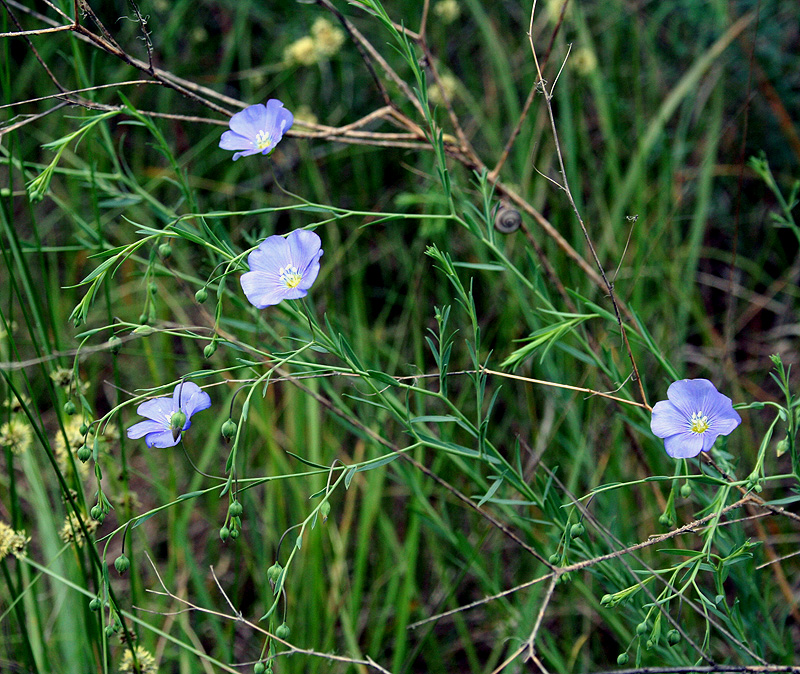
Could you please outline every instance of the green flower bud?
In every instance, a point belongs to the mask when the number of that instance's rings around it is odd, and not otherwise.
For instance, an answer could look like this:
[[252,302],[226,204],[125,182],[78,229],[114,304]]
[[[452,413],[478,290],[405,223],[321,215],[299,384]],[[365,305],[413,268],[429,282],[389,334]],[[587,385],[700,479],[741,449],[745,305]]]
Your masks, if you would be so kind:
[[579,522],[572,525],[570,529],[570,538],[578,538],[582,536],[585,532],[585,526]]
[[126,555],[123,553],[115,560],[114,564],[115,568],[120,575],[124,574],[128,570],[130,566],[130,562]]
[[141,313],[139,317],[139,324],[143,326],[148,324],[149,319],[149,315],[146,313]]
[[267,571],[267,577],[272,584],[277,583],[279,577],[283,569],[279,563],[275,562]]
[[783,439],[777,443],[776,448],[776,456],[779,458],[789,450],[790,446],[789,440],[788,436]]
[[219,533],[221,539],[223,542],[227,540],[229,538],[230,534],[230,529],[226,526],[222,526]]
[[63,410],[68,416],[72,416],[76,414],[77,410],[75,403],[70,400],[65,403]]
[[237,517],[241,515],[243,511],[243,508],[240,502],[234,500],[229,507],[229,514],[233,517]]
[[320,507],[320,514],[322,518],[323,523],[327,521],[331,508],[329,501],[325,501]]
[[548,559],[549,562],[554,565],[559,563],[560,561],[560,555],[557,553],[553,553]]
[[646,650],[650,650],[653,648],[654,644],[652,640],[650,639],[648,639],[645,644],[645,646]]
[[238,539],[238,538],[240,534],[240,530],[235,528],[230,530],[230,538],[234,540]]
[[629,657],[627,653],[621,653],[617,658],[617,664],[623,666],[627,664],[629,660]]
[[176,430],[179,434],[181,430],[182,431],[186,423],[186,414],[180,410],[179,410],[171,414],[170,423],[170,428],[173,432],[174,437]]
[[602,606],[607,606],[612,605],[614,599],[613,595],[609,594],[604,594],[600,601],[600,602]]
[[115,335],[113,335],[109,338],[108,343],[110,352],[115,355],[119,353],[122,347],[122,340]]
[[102,522],[105,516],[103,509],[98,503],[91,508],[90,513],[92,519]]
[[692,490],[690,483],[686,482],[680,487],[680,494],[682,498],[688,498],[691,496]]
[[[208,298],[208,290],[204,287],[198,290],[195,295],[196,301],[201,304],[205,302]],[[262,664],[261,662],[257,664]]]
[[115,632],[115,630],[114,625],[107,625],[104,631],[107,638],[109,638],[113,636]]
[[148,285],[148,291],[151,295],[155,296],[158,292],[158,288],[156,283],[151,281]]
[[254,674],[263,674],[265,671],[265,665],[261,662],[259,662],[254,665],[254,669],[253,670]]
[[648,622],[645,620],[637,625],[636,628],[636,633],[641,636],[645,634],[648,630],[649,629]]
[[95,611],[99,611],[102,605],[102,604],[99,598],[95,597],[90,601],[89,606],[90,610]]
[[763,490],[763,485],[759,482],[753,486],[753,490],[757,493],[761,493]]
[[159,246],[158,251],[161,256],[166,258],[170,256],[172,252],[172,246],[168,243],[163,243]]
[[211,357],[215,352],[217,348],[216,342],[212,342],[207,345],[204,349],[204,355],[207,359]]
[[221,428],[221,435],[227,440],[229,440],[235,436],[237,429],[237,423],[233,419],[229,418],[223,424]]
[[84,436],[88,433],[89,429],[89,425],[85,422],[83,422],[80,427],[79,430],[80,434]]
[[77,454],[77,458],[83,463],[87,462],[91,458],[92,454],[92,450],[88,446],[84,444],[78,449]]
[[284,622],[276,629],[275,636],[283,640],[287,640],[290,634],[290,629],[286,623]]
[[667,640],[669,644],[674,645],[680,642],[681,638],[680,633],[675,629],[671,629],[667,634]]
[[659,518],[658,521],[661,525],[668,528],[673,526],[674,521],[671,515],[667,513],[663,513]]

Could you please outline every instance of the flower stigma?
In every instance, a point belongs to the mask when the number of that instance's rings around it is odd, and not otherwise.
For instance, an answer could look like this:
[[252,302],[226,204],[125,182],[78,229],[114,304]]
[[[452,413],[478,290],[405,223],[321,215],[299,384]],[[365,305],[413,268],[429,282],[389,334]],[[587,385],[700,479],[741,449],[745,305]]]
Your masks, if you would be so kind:
[[294,265],[288,265],[279,269],[280,282],[288,288],[296,288],[302,280],[302,276]]
[[267,131],[262,130],[257,133],[255,139],[255,144],[259,150],[264,150],[272,145],[272,139],[270,135]]
[[691,422],[690,430],[694,433],[699,434],[705,433],[709,428],[708,417],[700,411],[693,413],[690,420]]

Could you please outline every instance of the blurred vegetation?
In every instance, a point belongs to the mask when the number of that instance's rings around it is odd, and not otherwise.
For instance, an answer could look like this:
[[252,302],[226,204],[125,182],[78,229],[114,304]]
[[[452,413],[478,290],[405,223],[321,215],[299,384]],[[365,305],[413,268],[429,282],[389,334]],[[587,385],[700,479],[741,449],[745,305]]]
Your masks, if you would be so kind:
[[[781,1],[539,2],[533,16],[522,3],[440,0],[429,4],[423,42],[398,39],[403,26],[418,34],[425,2],[282,3],[235,0],[88,1],[79,23],[121,51],[108,54],[74,30],[0,39],[0,227],[0,357],[4,462],[0,477],[0,520],[31,538],[22,557],[0,559],[0,672],[119,672],[130,639],[143,648],[130,672],[154,659],[160,672],[250,671],[260,659],[278,671],[605,672],[619,664],[654,667],[793,665],[798,637],[796,411],[800,232],[793,218],[799,173],[800,6]],[[650,433],[647,405],[664,398],[671,380],[705,376],[736,403],[775,403],[741,411],[745,423],[706,459],[676,463]],[[246,252],[265,236],[314,227],[325,249],[320,276],[306,299],[258,311],[246,303],[238,283]],[[211,394],[213,407],[194,418],[181,449],[150,449],[125,437],[142,395],[166,395],[187,374]],[[295,126],[271,155],[232,160],[217,144],[229,113],[277,97],[295,114]],[[647,401],[642,401],[609,296],[564,189],[547,108],[538,86],[530,30],[552,104],[569,189],[618,300]],[[67,0],[30,4],[4,0],[0,32],[68,25],[76,9]],[[344,16],[420,98],[412,100],[340,25]],[[336,131],[387,105],[381,87],[397,109],[367,124],[363,145]],[[148,62],[148,40],[156,68],[206,89],[174,90],[131,64]],[[616,395],[621,401],[482,372],[480,368]],[[234,495],[243,508],[239,538],[220,541]],[[492,221],[501,207],[521,212],[522,228],[502,235]],[[622,550],[707,516],[703,525],[638,550]],[[497,176],[491,174],[522,115],[524,120]],[[239,424],[233,444],[218,433],[230,414]],[[276,578],[267,573],[276,561],[286,568],[274,613]],[[124,541],[130,567],[123,576],[113,568]],[[291,646],[264,637],[286,623]],[[112,507],[99,522],[88,513],[106,499]],[[449,106],[475,153],[464,152]],[[78,510],[83,524],[61,531],[69,513]],[[93,454],[84,465],[75,452],[85,443]],[[564,239],[562,245],[541,226],[543,219]],[[630,587],[624,602],[602,600]]]

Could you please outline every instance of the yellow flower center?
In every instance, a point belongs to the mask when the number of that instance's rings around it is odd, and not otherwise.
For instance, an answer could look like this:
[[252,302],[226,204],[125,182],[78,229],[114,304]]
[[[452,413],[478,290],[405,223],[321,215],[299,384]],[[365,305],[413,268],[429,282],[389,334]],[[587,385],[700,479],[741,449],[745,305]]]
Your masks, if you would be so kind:
[[288,288],[296,288],[302,280],[302,276],[294,265],[288,265],[279,269],[280,281]]
[[692,413],[690,430],[694,433],[699,434],[705,433],[709,428],[708,417],[701,412]]
[[259,150],[264,150],[272,145],[272,140],[270,135],[265,131],[259,131],[256,135],[255,141],[256,145]]

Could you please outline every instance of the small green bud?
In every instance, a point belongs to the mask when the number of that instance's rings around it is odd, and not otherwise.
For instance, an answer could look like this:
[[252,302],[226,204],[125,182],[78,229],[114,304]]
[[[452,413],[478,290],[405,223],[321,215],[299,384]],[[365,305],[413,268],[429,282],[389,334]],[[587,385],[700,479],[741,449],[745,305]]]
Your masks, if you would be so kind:
[[77,410],[75,403],[70,400],[65,403],[63,410],[68,416],[72,416],[76,414]]
[[331,508],[330,502],[326,501],[320,506],[320,514],[322,518],[323,523],[327,521]]
[[86,463],[90,459],[92,455],[92,450],[88,446],[84,444],[78,449],[77,453],[77,457],[82,463]]
[[80,427],[79,430],[80,434],[84,436],[88,434],[89,428],[88,424],[85,422],[83,422]]
[[130,566],[130,562],[126,555],[123,553],[115,560],[114,564],[115,568],[120,575],[124,574],[128,570]]
[[648,622],[645,620],[637,625],[636,628],[636,633],[641,636],[645,634],[648,630],[649,629]]
[[261,662],[259,662],[254,665],[254,669],[253,670],[254,674],[263,674],[265,671],[265,665]]
[[627,653],[621,653],[617,658],[617,664],[623,666],[627,664],[629,660],[629,657]]
[[99,611],[102,605],[102,604],[99,598],[95,597],[90,601],[89,606],[90,610],[95,611]]
[[168,243],[163,243],[159,246],[158,251],[161,256],[166,258],[170,256],[172,252],[172,246]]
[[283,640],[287,640],[290,634],[290,629],[286,623],[284,622],[276,629],[275,636]]
[[273,584],[277,582],[283,569],[279,563],[275,562],[267,571],[267,576],[269,580]]
[[170,428],[173,432],[173,437],[176,431],[178,432],[182,431],[186,423],[186,415],[183,411],[179,410],[172,413],[170,420]]
[[645,646],[646,650],[650,650],[653,648],[654,644],[652,640],[650,639],[648,639],[645,644]]
[[122,340],[115,335],[113,335],[109,338],[108,343],[110,352],[115,355],[119,353],[122,347]]
[[226,526],[222,526],[219,533],[221,539],[223,542],[227,540],[229,538],[230,534],[230,529]]
[[572,525],[570,529],[570,538],[580,538],[585,532],[585,526],[579,522]]
[[230,530],[230,538],[234,540],[238,539],[238,538],[240,534],[240,530],[235,528]]
[[549,563],[554,565],[559,563],[560,561],[560,555],[557,553],[552,553],[548,559]]
[[692,490],[691,484],[689,482],[685,482],[680,489],[680,494],[682,498],[688,498],[691,496]]
[[681,639],[680,633],[675,629],[671,629],[667,634],[667,640],[669,644],[674,645],[678,644]]
[[141,313],[139,317],[139,322],[141,326],[147,325],[149,320],[149,315],[146,313]]
[[213,341],[207,345],[204,349],[204,355],[206,359],[211,358],[217,349],[217,344]]
[[114,625],[107,625],[104,631],[107,638],[109,638],[113,636],[115,632],[115,630]]
[[151,295],[155,296],[158,292],[158,288],[156,283],[151,281],[148,285],[148,291]]
[[241,515],[243,511],[243,507],[239,501],[233,501],[229,507],[229,514],[233,517],[237,517]]
[[789,440],[788,436],[783,439],[777,443],[776,448],[776,456],[779,458],[789,450],[790,446]]
[[95,504],[90,510],[90,514],[93,519],[97,521],[102,522],[105,516],[103,509],[99,504]]
[[235,436],[237,429],[237,423],[233,419],[229,418],[223,424],[221,428],[221,435],[227,440],[229,440]]
[[[208,290],[204,287],[198,290],[195,294],[195,298],[197,302],[201,304],[205,302],[208,298]],[[261,662],[257,664],[262,664]]]
[[603,606],[608,606],[612,604],[614,599],[613,595],[609,594],[604,594],[599,603]]
[[668,528],[673,526],[674,521],[671,515],[667,513],[663,513],[659,518],[658,521],[661,525]]
[[761,493],[763,490],[763,485],[759,482],[753,486],[753,490],[757,493]]
[[145,336],[149,335],[155,332],[154,328],[146,324],[145,320],[140,326],[133,330],[133,334]]

